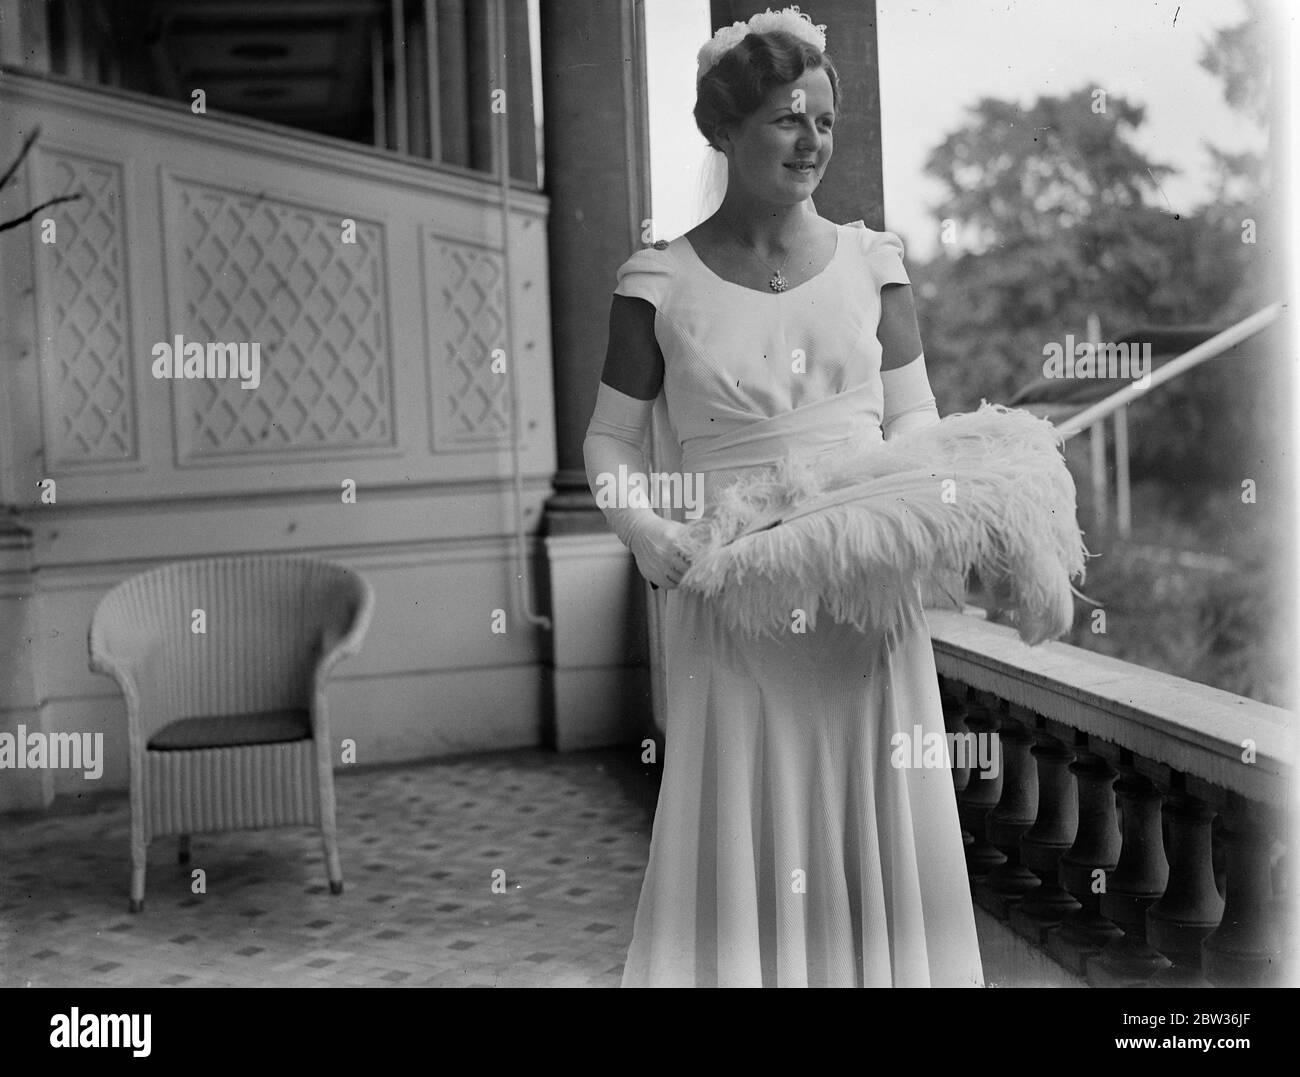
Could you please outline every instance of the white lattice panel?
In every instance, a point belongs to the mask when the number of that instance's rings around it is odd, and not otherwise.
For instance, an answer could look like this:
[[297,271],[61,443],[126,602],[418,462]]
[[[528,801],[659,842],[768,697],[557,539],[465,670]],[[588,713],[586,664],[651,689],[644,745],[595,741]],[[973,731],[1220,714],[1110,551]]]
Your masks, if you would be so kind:
[[388,445],[393,441],[392,373],[382,226],[356,218],[355,244],[342,242],[341,215],[180,179],[175,183],[179,222],[179,248],[169,255],[178,258],[184,305],[182,331],[187,341],[261,343],[261,384],[255,389],[241,388],[237,379],[183,381],[175,385],[182,459]]
[[137,453],[137,431],[133,403],[122,170],[115,163],[50,151],[41,153],[38,191],[42,199],[77,192],[82,197],[42,212],[55,223],[54,243],[34,242],[39,269],[39,294],[43,327],[44,452],[47,465],[57,468],[135,460]]
[[431,234],[426,235],[426,272],[430,331],[431,385],[436,407],[435,446],[443,448],[508,442],[510,431],[509,377],[492,370],[492,352],[507,345],[503,263],[498,252]]

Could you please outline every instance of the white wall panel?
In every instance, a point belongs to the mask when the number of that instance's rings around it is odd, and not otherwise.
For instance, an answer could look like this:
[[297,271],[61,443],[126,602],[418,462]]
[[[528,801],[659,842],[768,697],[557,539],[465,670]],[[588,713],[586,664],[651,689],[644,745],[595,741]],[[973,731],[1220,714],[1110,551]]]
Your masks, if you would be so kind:
[[[16,508],[33,541],[15,575],[31,645],[8,648],[0,666],[0,687],[30,685],[0,719],[37,715],[46,730],[105,732],[108,761],[100,789],[123,784],[125,731],[117,687],[87,669],[86,634],[95,602],[115,582],[160,562],[187,557],[273,551],[314,553],[358,567],[376,587],[379,602],[364,652],[337,670],[335,733],[356,736],[364,763],[539,742],[546,709],[545,638],[517,610],[509,409],[518,404],[526,532],[535,535],[555,469],[545,198],[527,190],[513,193],[507,245],[496,183],[361,147],[140,97],[6,72],[0,84],[0,145],[15,145],[37,123],[43,135],[17,182],[0,197],[3,213],[67,191],[83,197],[50,209],[58,241],[43,245],[37,223],[5,234],[0,254],[0,502]],[[187,342],[260,344],[261,384],[153,378],[153,347],[179,335]],[[491,358],[513,341],[517,402]],[[40,480],[55,479],[58,500],[42,504]],[[490,631],[495,609],[505,610],[507,632]],[[81,780],[58,775],[57,789],[78,792]],[[356,504],[341,499],[345,480],[356,485]],[[355,243],[344,242],[343,221],[355,222]]]

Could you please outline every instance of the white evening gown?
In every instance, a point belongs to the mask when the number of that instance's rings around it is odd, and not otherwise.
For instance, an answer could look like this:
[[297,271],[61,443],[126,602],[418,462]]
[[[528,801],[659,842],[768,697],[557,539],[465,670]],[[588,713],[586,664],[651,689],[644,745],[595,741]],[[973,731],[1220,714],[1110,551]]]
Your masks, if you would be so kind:
[[[667,715],[665,767],[647,868],[623,979],[624,986],[979,986],[982,974],[952,777],[947,769],[898,769],[890,765],[893,733],[944,733],[936,670],[918,586],[898,624],[873,634],[820,617],[814,630],[755,640],[727,629],[708,599],[676,588],[667,595]],[[683,473],[704,472],[706,508],[722,485],[799,449],[832,447],[881,422],[880,287],[907,281],[897,237],[856,224],[838,226],[837,252],[822,273],[785,293],[761,292],[725,281],[704,265],[685,238],[637,252],[619,269],[617,294],[647,299],[656,309],[656,334],[666,362],[658,419],[667,419]]]

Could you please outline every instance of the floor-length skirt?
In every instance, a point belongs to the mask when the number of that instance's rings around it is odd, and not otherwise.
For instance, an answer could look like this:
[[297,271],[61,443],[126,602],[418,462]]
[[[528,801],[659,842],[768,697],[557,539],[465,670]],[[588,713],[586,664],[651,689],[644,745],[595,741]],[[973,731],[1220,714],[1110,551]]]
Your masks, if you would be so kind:
[[667,597],[667,716],[665,766],[647,868],[623,980],[624,986],[978,986],[983,980],[951,772],[945,767],[919,767],[894,736],[945,735],[932,647],[918,594],[897,627],[871,635],[822,617],[814,630],[752,641],[727,630],[700,595],[674,588]]

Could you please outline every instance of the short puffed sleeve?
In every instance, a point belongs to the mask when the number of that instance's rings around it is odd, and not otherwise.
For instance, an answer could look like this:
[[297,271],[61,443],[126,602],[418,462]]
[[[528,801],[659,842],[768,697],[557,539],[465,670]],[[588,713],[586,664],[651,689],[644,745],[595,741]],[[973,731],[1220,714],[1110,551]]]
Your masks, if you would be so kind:
[[885,284],[911,284],[902,262],[904,249],[898,236],[891,232],[865,229],[864,242],[867,260],[878,292]]
[[617,272],[617,283],[614,294],[634,298],[644,299],[657,309],[661,309],[667,296],[672,276],[672,264],[670,255],[665,247],[651,246],[637,251],[620,266]]

